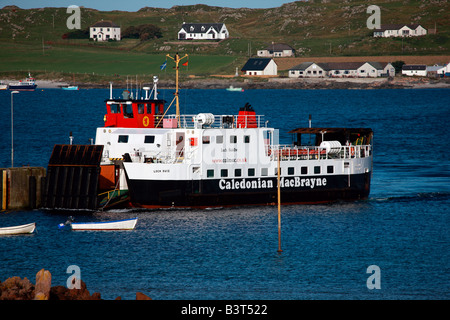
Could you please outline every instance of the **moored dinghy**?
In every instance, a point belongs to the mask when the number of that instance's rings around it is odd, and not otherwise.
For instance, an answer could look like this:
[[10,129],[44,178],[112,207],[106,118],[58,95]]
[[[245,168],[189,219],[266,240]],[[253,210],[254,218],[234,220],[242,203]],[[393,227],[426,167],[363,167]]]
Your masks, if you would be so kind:
[[93,231],[112,230],[133,230],[135,227],[137,222],[137,218],[133,218],[131,219],[119,220],[103,222],[80,222],[76,223],[74,222],[70,222],[70,227],[71,225],[72,230],[89,230]]
[[23,225],[7,227],[0,228],[0,235],[5,235],[24,234],[30,234],[34,232],[35,228],[35,223],[32,223]]

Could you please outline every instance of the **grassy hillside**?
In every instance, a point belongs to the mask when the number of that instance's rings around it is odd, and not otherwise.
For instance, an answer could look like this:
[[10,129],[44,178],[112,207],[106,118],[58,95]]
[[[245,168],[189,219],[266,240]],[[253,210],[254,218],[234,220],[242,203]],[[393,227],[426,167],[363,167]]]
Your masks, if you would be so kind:
[[[186,53],[190,54],[189,73],[198,75],[234,73],[236,67],[241,67],[250,54],[255,54],[273,41],[286,43],[295,48],[299,57],[342,56],[431,55],[448,55],[450,51],[450,23],[448,19],[450,4],[445,0],[377,0],[369,2],[381,7],[381,23],[419,23],[429,30],[437,26],[438,34],[419,38],[391,39],[374,39],[371,31],[366,28],[366,20],[371,15],[366,13],[367,1],[357,0],[309,0],[289,3],[277,8],[267,9],[234,9],[202,5],[188,6],[176,6],[170,9],[144,8],[136,12],[110,11],[106,12],[85,8],[81,8],[81,25],[82,29],[102,19],[114,21],[124,29],[129,26],[150,23],[162,28],[163,38],[141,42],[136,39],[125,39],[119,42],[97,43],[87,40],[64,40],[60,37],[68,31],[66,21],[69,16],[64,8],[45,8],[24,10],[13,6],[7,6],[0,10],[0,41],[2,46],[0,72],[8,72],[20,70],[33,70],[88,73],[111,75],[151,74],[159,71],[159,66],[165,59],[165,54]],[[232,38],[214,45],[197,42],[175,43],[178,30],[183,22],[225,22]]]

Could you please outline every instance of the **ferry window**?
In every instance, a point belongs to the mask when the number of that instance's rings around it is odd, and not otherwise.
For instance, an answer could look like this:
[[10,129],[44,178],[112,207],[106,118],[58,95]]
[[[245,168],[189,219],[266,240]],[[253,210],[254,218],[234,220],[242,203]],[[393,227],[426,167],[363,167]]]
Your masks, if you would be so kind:
[[226,169],[221,169],[221,177],[228,177],[228,170]]
[[223,143],[223,136],[221,135],[217,136],[216,137],[216,143],[219,143],[217,144],[222,143]]
[[118,138],[118,143],[128,143],[128,137],[130,136],[126,135],[119,135]]
[[268,168],[261,168],[261,176],[267,176],[268,174]]
[[208,169],[207,172],[207,177],[209,178],[213,178],[214,176],[214,169]]
[[244,143],[250,143],[250,136],[246,135],[245,137],[244,135]]
[[144,143],[152,143],[150,144],[154,143],[155,139],[155,136],[153,135],[146,135],[145,138]]
[[334,166],[327,166],[327,173],[334,173]]
[[138,104],[138,114],[144,114],[145,106],[144,104]]
[[234,173],[235,177],[241,177],[242,173],[242,170],[240,169],[235,169]]
[[314,169],[314,174],[320,174],[321,172],[321,167],[319,166],[315,166]]
[[295,173],[294,168],[294,167],[288,167],[288,175],[294,175],[294,171]]
[[255,169],[253,168],[249,168],[248,171],[248,176],[255,176]]
[[126,118],[133,118],[133,114],[132,107],[131,105],[123,104],[123,110],[125,119]]
[[237,143],[237,136],[233,135],[231,136],[230,137],[230,143]]
[[116,104],[114,104],[110,105],[111,114],[112,113],[121,113],[120,109],[120,105]]
[[308,167],[301,167],[301,174],[304,175],[308,174]]
[[202,141],[203,144],[209,144],[210,142],[210,136],[203,136]]

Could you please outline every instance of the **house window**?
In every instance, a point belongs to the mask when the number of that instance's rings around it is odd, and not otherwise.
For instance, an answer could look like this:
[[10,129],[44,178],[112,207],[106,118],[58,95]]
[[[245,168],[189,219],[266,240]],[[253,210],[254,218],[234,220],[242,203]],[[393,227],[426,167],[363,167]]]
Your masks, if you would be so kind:
[[253,168],[249,168],[248,171],[248,176],[251,177],[255,176],[255,169]]
[[288,175],[294,175],[295,171],[294,167],[288,167]]
[[119,135],[118,138],[118,143],[128,143],[128,140],[129,136],[127,135]]
[[327,173],[331,174],[334,173],[334,166],[327,166]]
[[268,176],[268,168],[261,168],[261,176]]
[[240,169],[235,169],[234,174],[235,177],[241,177],[242,173],[242,170]]
[[237,136],[233,135],[231,136],[230,137],[230,143],[237,143]]
[[250,143],[250,137],[251,136],[248,135],[244,136],[244,143]]
[[207,178],[213,178],[214,176],[214,169],[208,169],[207,172]]
[[301,167],[301,174],[304,175],[308,174],[308,167]]
[[228,177],[228,169],[221,169],[221,177]]
[[315,166],[314,169],[314,174],[320,174],[321,172],[321,167],[319,166]]
[[203,144],[210,144],[210,136],[203,136],[202,141]]
[[216,136],[216,142],[217,144],[222,143],[223,143],[223,137],[221,134],[220,136]]

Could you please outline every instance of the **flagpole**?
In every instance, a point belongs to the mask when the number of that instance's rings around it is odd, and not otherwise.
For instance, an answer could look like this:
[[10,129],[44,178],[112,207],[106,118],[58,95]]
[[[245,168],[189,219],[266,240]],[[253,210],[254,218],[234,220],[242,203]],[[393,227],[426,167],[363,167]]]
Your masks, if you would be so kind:
[[188,57],[188,55],[186,53],[181,59],[178,53],[177,54],[176,52],[175,57],[171,57],[169,54],[165,55],[175,61],[176,67],[176,91],[174,95],[175,95],[176,103],[176,113],[177,125],[178,127],[180,123],[179,119],[180,115],[179,108],[179,62],[183,59]]
[[277,252],[280,253],[282,252],[281,245],[281,193],[280,174],[281,169],[280,166],[280,150],[278,150],[277,155],[277,176],[278,186],[277,191],[278,205],[278,248]]

